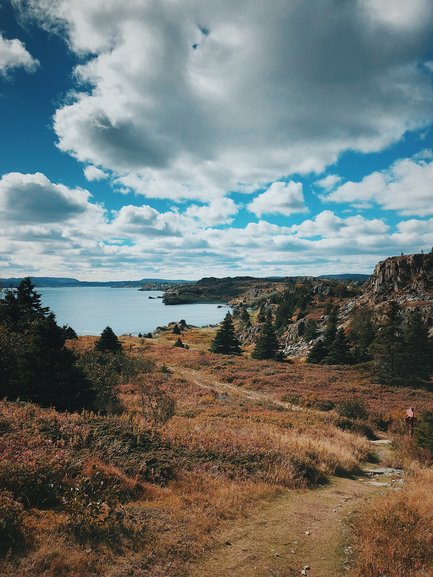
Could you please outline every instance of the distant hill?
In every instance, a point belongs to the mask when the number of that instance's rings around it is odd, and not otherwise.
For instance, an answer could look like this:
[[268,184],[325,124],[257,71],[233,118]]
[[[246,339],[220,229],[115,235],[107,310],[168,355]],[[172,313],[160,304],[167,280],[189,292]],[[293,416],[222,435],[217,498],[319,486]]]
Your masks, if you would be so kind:
[[[140,288],[144,286],[167,285],[185,283],[190,281],[147,278],[133,281],[129,280],[121,281],[81,281],[75,278],[63,277],[31,277],[32,280],[36,287],[94,287],[101,286],[118,288],[125,287]],[[10,278],[0,278],[0,287],[5,288],[17,287],[23,279],[15,276]]]
[[348,280],[352,281],[365,282],[369,279],[371,275],[358,273],[343,273],[339,274],[335,274],[321,275],[317,278],[321,279],[342,280]]

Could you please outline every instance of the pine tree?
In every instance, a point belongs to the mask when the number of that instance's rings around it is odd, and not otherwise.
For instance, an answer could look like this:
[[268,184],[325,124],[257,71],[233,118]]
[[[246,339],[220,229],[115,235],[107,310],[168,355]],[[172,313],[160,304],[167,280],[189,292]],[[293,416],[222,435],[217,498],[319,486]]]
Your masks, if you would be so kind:
[[326,329],[324,335],[324,345],[326,350],[329,351],[332,344],[337,334],[337,316],[336,312],[333,308],[329,314],[327,322]]
[[122,351],[122,346],[118,338],[113,331],[108,325],[102,332],[98,340],[95,345],[95,349],[99,351],[116,353]]
[[181,330],[178,325],[179,324],[175,324],[172,330],[172,333],[178,335],[182,334],[181,333]]
[[225,317],[224,321],[222,323],[220,328],[217,332],[215,337],[211,345],[210,351],[214,353],[220,354],[237,355],[242,353],[239,342],[235,335],[232,317],[229,311]]
[[371,355],[369,351],[369,347],[373,341],[375,335],[375,331],[372,319],[372,312],[366,307],[362,307],[353,315],[350,327],[349,339],[352,344],[352,353],[355,362],[365,362],[371,359]]
[[404,332],[405,362],[406,372],[410,375],[422,377],[427,377],[432,369],[431,364],[431,343],[429,339],[427,328],[422,319],[420,311],[417,308],[411,315],[408,323]]
[[279,346],[275,330],[271,322],[269,320],[264,323],[259,337],[257,340],[254,351],[252,353],[252,358],[261,360],[270,359],[275,359],[279,356],[278,351]]
[[352,356],[351,358],[348,342],[343,329],[339,329],[337,332],[335,337],[329,348],[329,350],[324,358],[323,357],[322,363],[327,364],[332,364],[336,365],[341,364],[348,364],[352,362]]
[[49,313],[49,308],[42,306],[40,294],[35,291],[35,287],[30,278],[29,276],[21,281],[16,290],[11,289],[6,292],[3,299],[0,300],[0,322],[2,322],[12,330],[16,331],[25,328],[35,321],[46,317]]
[[321,363],[325,357],[327,353],[323,340],[319,339],[313,346],[308,355],[307,360],[308,363],[317,364]]
[[315,320],[313,319],[307,319],[306,323],[305,324],[304,335],[303,335],[306,342],[309,342],[315,339],[317,335],[317,324]]
[[404,341],[401,333],[399,308],[396,302],[391,301],[387,317],[386,324],[379,329],[369,349],[373,356],[374,370],[376,376],[380,382],[387,383],[391,383],[397,381],[401,381],[404,374]]
[[242,306],[239,315],[239,320],[246,326],[250,326],[251,324],[250,316],[247,310],[244,306]]

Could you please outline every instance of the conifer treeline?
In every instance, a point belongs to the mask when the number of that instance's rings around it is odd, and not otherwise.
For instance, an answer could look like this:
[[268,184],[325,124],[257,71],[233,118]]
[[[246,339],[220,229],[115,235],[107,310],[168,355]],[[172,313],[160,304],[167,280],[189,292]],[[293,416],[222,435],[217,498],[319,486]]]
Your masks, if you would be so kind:
[[406,324],[403,324],[401,312],[397,303],[391,301],[385,320],[379,324],[373,324],[371,311],[365,307],[361,309],[353,316],[349,332],[347,337],[343,329],[337,330],[337,317],[335,311],[330,312],[324,336],[316,342],[312,348],[308,357],[308,362],[326,364],[350,364],[366,362],[370,362],[375,375],[380,382],[387,383],[403,383],[409,380],[426,379],[433,370],[433,340],[429,338],[427,328],[418,309],[414,310],[410,315]]

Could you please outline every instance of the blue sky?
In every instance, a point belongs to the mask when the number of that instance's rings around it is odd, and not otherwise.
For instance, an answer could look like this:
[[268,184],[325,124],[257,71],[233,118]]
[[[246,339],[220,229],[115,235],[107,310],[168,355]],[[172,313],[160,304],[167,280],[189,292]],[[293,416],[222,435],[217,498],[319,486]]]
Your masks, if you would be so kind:
[[279,0],[270,7],[261,0],[212,2],[200,0],[150,2],[146,0],[91,2],[84,0],[0,0],[0,276],[36,275],[74,276],[81,279],[111,279],[155,277],[196,279],[206,275],[305,275],[344,272],[370,272],[377,261],[395,254],[428,251],[433,244],[433,7],[430,0],[316,0]]

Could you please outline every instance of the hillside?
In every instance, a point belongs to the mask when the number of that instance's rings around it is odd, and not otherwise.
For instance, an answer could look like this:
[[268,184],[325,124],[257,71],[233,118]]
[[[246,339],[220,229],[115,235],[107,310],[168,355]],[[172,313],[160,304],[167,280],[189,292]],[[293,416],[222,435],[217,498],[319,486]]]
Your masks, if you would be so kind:
[[[75,278],[61,277],[30,277],[36,287],[99,287],[97,286],[118,288],[127,287],[138,288],[144,290],[165,290],[168,285],[183,283],[187,283],[190,281],[161,279],[153,278],[146,278],[138,280],[112,281],[81,281]],[[19,277],[12,277],[10,278],[0,278],[0,287],[5,288],[17,287],[23,279]]]
[[[172,323],[147,338],[111,336],[103,347],[97,336],[66,340],[66,333],[44,307],[29,281],[0,301],[0,572],[3,577],[218,577],[222,571],[235,577],[283,577],[302,574],[312,577],[333,577],[337,575],[411,577],[414,554],[419,575],[429,575],[432,569],[431,468],[433,461],[433,396],[431,355],[421,374],[423,346],[433,342],[421,333],[429,326],[431,309],[430,258],[414,256],[379,263],[369,285],[312,278],[280,279],[206,279],[198,286],[236,293],[232,298],[234,331],[242,342],[242,355],[209,353],[217,328]],[[274,358],[251,358],[263,328],[271,325],[287,355]],[[328,357],[305,363],[305,358],[321,340],[329,348]],[[414,407],[418,420],[412,437],[403,419],[408,406]],[[392,348],[394,373],[389,372],[387,349]]]

